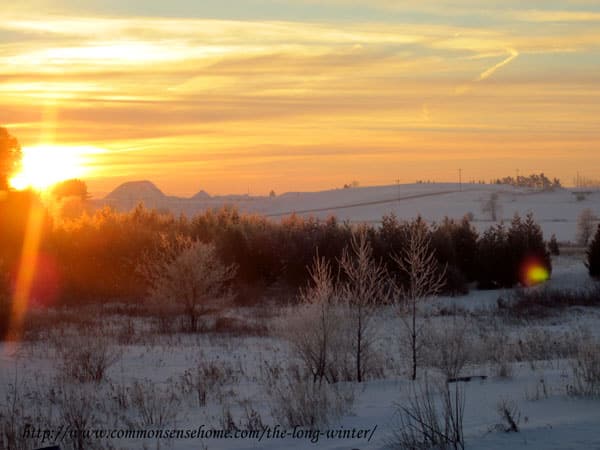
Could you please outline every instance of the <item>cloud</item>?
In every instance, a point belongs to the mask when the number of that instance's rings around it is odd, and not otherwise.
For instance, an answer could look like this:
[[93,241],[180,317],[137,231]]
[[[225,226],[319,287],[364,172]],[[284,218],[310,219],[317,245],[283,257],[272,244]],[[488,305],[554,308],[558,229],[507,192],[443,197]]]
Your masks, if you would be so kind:
[[[398,178],[390,167],[401,167],[402,161],[470,159],[485,145],[487,157],[518,157],[527,146],[538,151],[560,148],[570,151],[584,145],[592,149],[599,141],[596,118],[600,115],[600,91],[592,67],[600,47],[600,30],[589,26],[557,27],[540,23],[526,26],[514,18],[515,27],[408,22],[320,21],[256,21],[171,18],[46,16],[33,14],[0,18],[0,32],[16,38],[0,42],[0,122],[14,125],[24,145],[37,144],[40,129],[51,129],[57,141],[77,145],[90,144],[111,150],[98,161],[98,172],[109,178],[111,173],[157,174],[170,161],[182,171],[181,183],[196,180],[199,174],[220,174],[210,179],[214,190],[223,192],[223,170],[230,168],[232,177],[256,174],[303,172],[312,174],[310,180],[325,179],[338,161],[346,170],[370,170],[369,177]],[[501,77],[496,72],[519,57],[520,71]],[[466,79],[472,81],[456,91],[464,94],[475,86],[471,95],[453,96],[454,87]],[[55,117],[45,117],[43,104],[54,104]],[[134,149],[138,151],[115,154],[112,149]]]

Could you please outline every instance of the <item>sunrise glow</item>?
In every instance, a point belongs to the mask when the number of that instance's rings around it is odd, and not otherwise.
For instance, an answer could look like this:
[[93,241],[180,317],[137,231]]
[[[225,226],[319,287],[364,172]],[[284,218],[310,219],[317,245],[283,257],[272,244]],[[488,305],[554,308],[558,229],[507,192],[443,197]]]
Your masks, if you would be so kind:
[[44,190],[61,181],[74,178],[82,178],[90,172],[88,165],[93,155],[103,152],[99,149],[91,147],[75,147],[51,145],[40,145],[32,147],[24,147],[20,171],[10,179],[10,186],[19,190],[30,188],[37,190]]
[[[459,167],[465,180],[488,180],[517,172],[553,174],[567,184],[578,174],[595,177],[594,168],[600,165],[599,145],[600,89],[597,76],[600,58],[600,7],[589,2],[534,4],[519,2],[425,1],[418,4],[386,1],[314,0],[195,2],[185,0],[118,3],[92,0],[73,9],[68,1],[63,1],[5,6],[0,24],[3,40],[0,44],[0,99],[5,117],[0,119],[27,146],[49,141],[70,146],[93,145],[112,150],[96,160],[96,177],[88,180],[91,191],[108,192],[129,179],[151,179],[172,195],[194,194],[200,187],[212,193],[261,193],[337,188],[355,178],[362,186],[419,180],[456,181]],[[57,175],[44,170],[43,181],[23,174],[12,185],[46,185],[62,177],[82,174],[69,155]],[[39,136],[50,124],[52,137]]]

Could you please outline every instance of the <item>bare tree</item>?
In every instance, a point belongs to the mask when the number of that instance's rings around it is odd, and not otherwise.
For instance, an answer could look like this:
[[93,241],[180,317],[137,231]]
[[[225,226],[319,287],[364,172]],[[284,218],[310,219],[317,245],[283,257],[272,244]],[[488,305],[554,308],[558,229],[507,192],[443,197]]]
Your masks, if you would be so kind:
[[499,198],[498,194],[495,192],[490,195],[488,200],[483,203],[482,208],[482,212],[490,214],[491,221],[497,221],[500,209]]
[[353,233],[350,248],[344,248],[340,263],[343,273],[344,281],[341,286],[341,296],[347,305],[351,329],[353,334],[352,341],[355,358],[356,379],[359,383],[363,381],[370,351],[374,337],[373,319],[377,306],[387,302],[389,298],[388,282],[389,278],[385,269],[381,262],[375,261],[372,255],[372,249],[367,239],[366,229],[362,228]]
[[590,240],[594,233],[596,227],[595,226],[597,219],[593,212],[590,208],[585,208],[587,209],[582,210],[578,217],[577,228],[577,241],[579,245],[583,246],[587,246]]
[[396,254],[393,258],[400,270],[408,276],[407,284],[396,283],[396,293],[395,297],[398,308],[399,316],[409,335],[412,360],[412,380],[416,379],[417,364],[419,351],[422,345],[421,339],[422,327],[417,324],[417,307],[419,303],[428,298],[439,293],[445,284],[445,278],[446,268],[440,271],[434,253],[430,245],[430,240],[425,229],[414,226],[410,232],[408,239],[408,244],[400,256]]
[[339,294],[336,287],[330,264],[317,254],[309,270],[310,278],[309,285],[299,293],[300,308],[294,310],[294,316],[286,325],[286,334],[308,370],[313,376],[313,382],[325,380],[332,383],[340,380],[346,370],[347,353],[345,349],[343,336],[346,330],[339,309]]
[[150,299],[156,304],[162,304],[173,305],[181,309],[188,320],[189,331],[197,331],[199,317],[206,313],[211,306],[220,305],[232,296],[226,285],[235,277],[238,268],[234,265],[225,265],[219,259],[214,245],[204,243],[180,236],[170,239],[163,235],[161,248],[152,256],[148,256],[142,270],[150,284],[149,295]]

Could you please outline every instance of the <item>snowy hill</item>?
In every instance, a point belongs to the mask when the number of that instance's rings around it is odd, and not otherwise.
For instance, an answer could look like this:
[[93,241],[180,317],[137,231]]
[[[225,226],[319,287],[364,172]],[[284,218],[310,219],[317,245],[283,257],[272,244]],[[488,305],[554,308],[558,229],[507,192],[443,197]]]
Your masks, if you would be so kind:
[[124,183],[101,202],[122,210],[131,209],[140,201],[149,207],[169,210],[177,214],[181,213],[192,215],[210,208],[219,208],[225,205],[234,205],[244,212],[264,214],[274,219],[294,213],[299,215],[323,218],[334,215],[343,221],[377,223],[384,215],[393,213],[401,219],[409,219],[420,215],[429,222],[441,221],[445,216],[459,219],[466,214],[472,215],[474,225],[481,230],[488,228],[492,223],[490,212],[483,212],[483,206],[493,193],[498,195],[497,220],[510,221],[515,213],[524,215],[531,211],[542,226],[547,237],[555,233],[560,241],[571,241],[575,239],[577,218],[583,209],[589,208],[600,215],[600,192],[587,193],[584,199],[577,199],[574,191],[567,189],[557,189],[553,191],[540,191],[503,185],[466,184],[461,186],[455,183],[415,184],[362,187],[314,192],[289,192],[276,197],[254,197],[245,195],[211,196],[202,191],[191,198],[168,197],[149,181]]

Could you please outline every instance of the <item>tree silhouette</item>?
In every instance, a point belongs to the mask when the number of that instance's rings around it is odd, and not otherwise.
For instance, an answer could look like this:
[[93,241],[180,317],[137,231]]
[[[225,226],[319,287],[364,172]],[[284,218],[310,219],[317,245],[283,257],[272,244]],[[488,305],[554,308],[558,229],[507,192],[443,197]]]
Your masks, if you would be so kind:
[[76,197],[84,201],[90,198],[87,187],[86,183],[82,180],[78,179],[70,179],[61,182],[55,185],[52,191],[53,195],[59,200],[66,197]]
[[598,225],[597,231],[586,252],[587,259],[586,263],[590,276],[596,279],[600,279],[600,225]]
[[21,148],[16,138],[11,135],[6,128],[0,127],[0,190],[6,190],[8,187],[8,179],[10,175],[16,171],[18,164],[21,159]]

